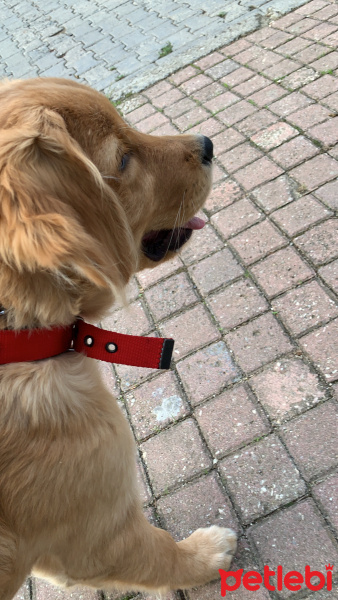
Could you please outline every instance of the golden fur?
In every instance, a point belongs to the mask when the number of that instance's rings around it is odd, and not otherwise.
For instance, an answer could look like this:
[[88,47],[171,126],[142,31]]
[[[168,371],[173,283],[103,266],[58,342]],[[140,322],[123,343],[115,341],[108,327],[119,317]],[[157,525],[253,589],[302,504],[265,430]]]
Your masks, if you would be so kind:
[[[104,316],[135,271],[156,264],[142,253],[142,238],[147,233],[184,224],[202,206],[210,187],[211,169],[201,164],[201,139],[197,136],[158,137],[141,134],[128,127],[107,99],[91,89],[67,80],[46,79],[3,83],[0,88],[0,301],[7,311],[0,319],[0,329],[72,324],[78,314],[92,321]],[[67,354],[34,363],[11,364],[0,367],[0,600],[11,600],[31,570],[63,586],[81,584],[99,588],[121,587],[155,590],[182,588],[202,584],[218,576],[218,568],[228,568],[236,544],[232,531],[216,527],[198,530],[177,545],[166,531],[152,527],[143,515],[138,496],[135,469],[135,449],[129,427],[116,402],[103,385],[96,362],[77,354]],[[121,167],[122,157],[128,155],[129,163]]]

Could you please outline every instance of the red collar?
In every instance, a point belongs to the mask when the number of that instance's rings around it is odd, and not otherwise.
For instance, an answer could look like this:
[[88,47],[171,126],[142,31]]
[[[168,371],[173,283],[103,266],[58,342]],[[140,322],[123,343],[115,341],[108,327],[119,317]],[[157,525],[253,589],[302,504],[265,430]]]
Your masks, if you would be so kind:
[[12,330],[0,330],[0,365],[9,363],[34,361],[52,357],[71,350],[84,354],[88,357],[112,363],[124,364],[132,366],[145,367],[159,369],[169,369],[174,344],[174,340],[166,338],[152,338],[127,335],[113,332],[96,327],[85,322],[80,318],[74,324],[64,327],[54,327],[50,329],[36,329],[32,330],[26,329],[16,331]]

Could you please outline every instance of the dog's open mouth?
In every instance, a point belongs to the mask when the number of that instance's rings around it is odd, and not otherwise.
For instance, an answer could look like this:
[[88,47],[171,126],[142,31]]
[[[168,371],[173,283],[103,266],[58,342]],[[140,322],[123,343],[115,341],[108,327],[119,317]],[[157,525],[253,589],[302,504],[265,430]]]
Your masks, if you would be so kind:
[[165,229],[157,231],[152,231],[146,234],[142,239],[142,249],[144,254],[153,261],[157,262],[164,258],[168,251],[177,251],[190,239],[193,230],[203,229],[205,223],[203,220],[195,216],[179,228],[169,229]]

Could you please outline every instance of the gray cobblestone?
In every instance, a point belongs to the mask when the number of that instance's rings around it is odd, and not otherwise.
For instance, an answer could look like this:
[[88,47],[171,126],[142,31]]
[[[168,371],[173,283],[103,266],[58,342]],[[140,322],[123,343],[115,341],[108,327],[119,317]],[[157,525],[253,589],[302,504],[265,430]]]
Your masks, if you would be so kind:
[[[46,0],[42,3],[32,0],[2,0],[0,4],[0,58],[1,62],[0,77],[7,71],[12,77],[26,76],[26,73],[75,77],[111,95],[114,100],[130,92],[137,92],[245,34],[269,23],[270,19],[304,4],[307,0],[210,0],[157,0]],[[173,51],[159,60],[159,52],[167,42],[171,43]],[[216,66],[210,75],[219,76]]]

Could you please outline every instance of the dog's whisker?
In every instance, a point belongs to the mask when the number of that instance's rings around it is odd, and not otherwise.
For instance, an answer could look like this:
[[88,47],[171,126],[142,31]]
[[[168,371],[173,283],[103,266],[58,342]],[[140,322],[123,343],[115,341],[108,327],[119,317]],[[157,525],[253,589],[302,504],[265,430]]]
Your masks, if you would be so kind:
[[108,176],[102,175],[102,178],[105,179],[113,179],[119,181],[120,181],[120,178],[113,176]]

